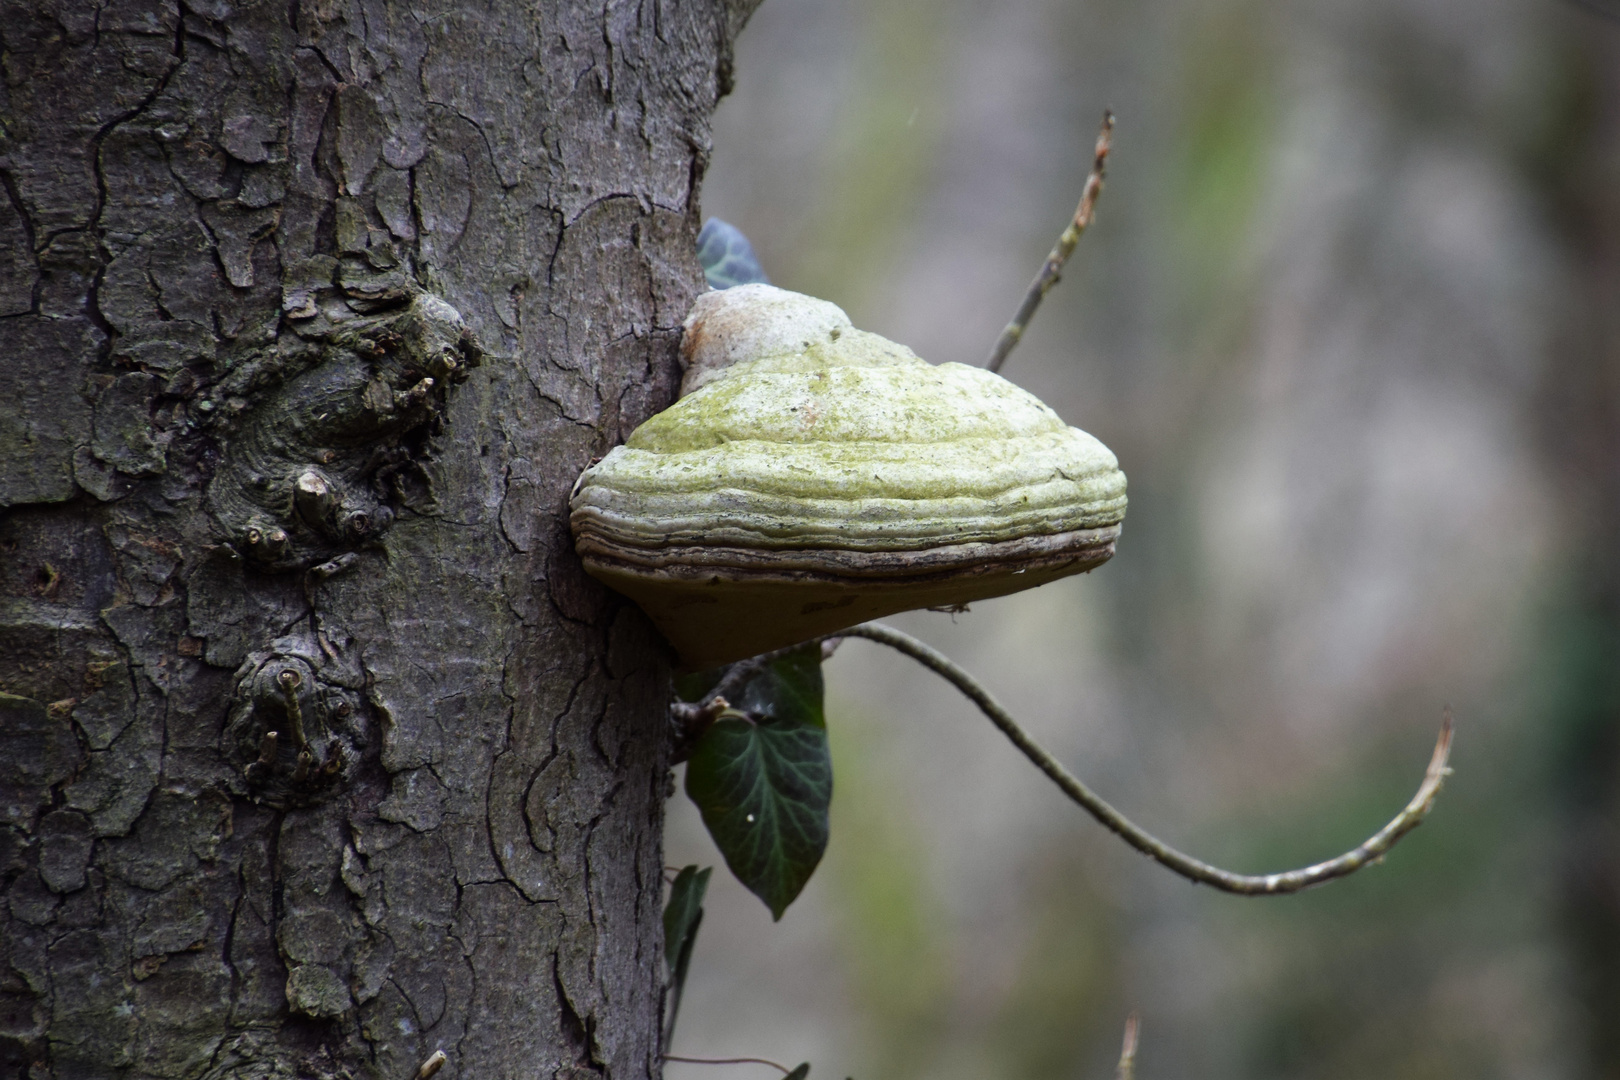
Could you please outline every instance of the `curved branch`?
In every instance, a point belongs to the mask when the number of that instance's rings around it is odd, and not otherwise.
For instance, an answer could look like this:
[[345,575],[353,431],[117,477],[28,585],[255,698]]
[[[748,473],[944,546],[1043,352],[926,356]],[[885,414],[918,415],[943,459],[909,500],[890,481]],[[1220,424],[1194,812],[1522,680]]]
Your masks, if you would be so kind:
[[786,1075],[791,1075],[792,1070],[772,1060],[752,1057],[745,1057],[721,1059],[692,1057],[669,1054],[660,1055],[663,1060],[687,1063],[719,1065],[732,1064],[762,1064],[771,1066],[779,1070]]
[[1225,871],[1173,849],[1134,824],[1087,787],[1038,745],[974,677],[929,645],[882,623],[866,623],[842,631],[840,636],[865,638],[901,651],[948,680],[967,697],[1065,794],[1128,844],[1180,875],[1223,891],[1245,895],[1271,895],[1291,893],[1350,874],[1379,859],[1423,820],[1432,808],[1447,774],[1453,724],[1449,708],[1445,711],[1438,740],[1422,784],[1408,805],[1382,829],[1357,847],[1333,859],[1291,871],[1262,875],[1242,875]]

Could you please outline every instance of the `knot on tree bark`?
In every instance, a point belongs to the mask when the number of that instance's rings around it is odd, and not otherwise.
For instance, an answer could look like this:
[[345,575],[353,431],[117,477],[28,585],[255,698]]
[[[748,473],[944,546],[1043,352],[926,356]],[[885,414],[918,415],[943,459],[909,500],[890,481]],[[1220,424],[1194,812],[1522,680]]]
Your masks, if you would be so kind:
[[196,406],[222,449],[220,464],[208,488],[208,506],[224,542],[264,570],[286,572],[328,562],[377,539],[390,526],[400,506],[429,494],[421,469],[428,438],[441,430],[450,389],[480,363],[482,353],[455,308],[430,293],[415,293],[405,306],[380,315],[308,323],[243,364]]
[[269,649],[251,654],[239,669],[225,736],[225,751],[241,771],[246,790],[237,792],[276,808],[312,805],[342,789],[353,778],[369,739],[363,672],[344,639],[335,644],[329,631],[291,635],[275,640]]

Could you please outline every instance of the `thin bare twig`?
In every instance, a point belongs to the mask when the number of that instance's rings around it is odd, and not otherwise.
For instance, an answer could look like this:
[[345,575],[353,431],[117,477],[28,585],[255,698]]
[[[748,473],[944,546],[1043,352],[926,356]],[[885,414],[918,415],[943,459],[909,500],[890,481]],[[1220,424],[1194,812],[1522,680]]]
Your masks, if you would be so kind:
[[1419,825],[1432,808],[1447,774],[1453,724],[1449,707],[1445,710],[1440,733],[1422,784],[1407,806],[1381,830],[1357,847],[1333,859],[1291,871],[1262,875],[1242,875],[1225,871],[1173,849],[1134,824],[1087,787],[1038,745],[972,675],[925,643],[882,623],[865,623],[840,632],[843,636],[867,638],[902,652],[944,677],[975,703],[1024,755],[1065,793],[1103,825],[1132,846],[1183,877],[1224,891],[1244,895],[1275,895],[1295,892],[1354,872],[1382,858],[1400,839]]
[[998,372],[1012,350],[1021,339],[1032,316],[1046,295],[1059,280],[1062,269],[1091,220],[1096,202],[1103,186],[1106,160],[1110,151],[1114,118],[1111,111],[1106,111],[1095,146],[1093,167],[1087,179],[1076,211],[1028,289],[1012,321],[1005,327],[993,348],[986,366],[992,372]]
[[721,1059],[714,1059],[680,1056],[669,1054],[663,1054],[663,1060],[691,1063],[721,1065],[731,1064],[754,1063],[768,1065],[780,1070],[784,1075],[790,1074],[792,1070],[774,1061],[767,1059],[748,1057]]
[[1127,1018],[1124,1031],[1122,1050],[1117,1069],[1116,1080],[1134,1080],[1134,1062],[1138,1044],[1139,1019],[1137,1014],[1133,1012]]

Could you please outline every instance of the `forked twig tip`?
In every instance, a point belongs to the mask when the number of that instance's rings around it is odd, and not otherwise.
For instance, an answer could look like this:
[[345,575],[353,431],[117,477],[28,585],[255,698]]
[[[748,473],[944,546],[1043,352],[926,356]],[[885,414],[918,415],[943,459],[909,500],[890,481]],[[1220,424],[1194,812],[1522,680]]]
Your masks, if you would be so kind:
[[1455,724],[1451,708],[1448,704],[1444,709],[1440,730],[1427,772],[1426,779],[1438,782],[1446,775],[1450,775],[1452,771],[1449,767],[1449,755],[1451,750],[1455,728]]

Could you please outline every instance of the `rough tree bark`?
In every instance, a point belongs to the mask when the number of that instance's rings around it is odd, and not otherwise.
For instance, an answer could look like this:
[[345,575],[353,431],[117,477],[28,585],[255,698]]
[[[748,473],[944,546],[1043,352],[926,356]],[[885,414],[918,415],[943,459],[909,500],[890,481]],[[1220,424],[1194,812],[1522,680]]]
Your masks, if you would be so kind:
[[443,1077],[657,1076],[667,653],[639,614],[581,575],[566,533],[566,498],[577,472],[675,394],[677,326],[702,279],[693,248],[710,113],[727,80],[731,42],[756,0],[461,0],[0,0],[0,882],[0,1077],[410,1077],[436,1048],[450,1055]]

